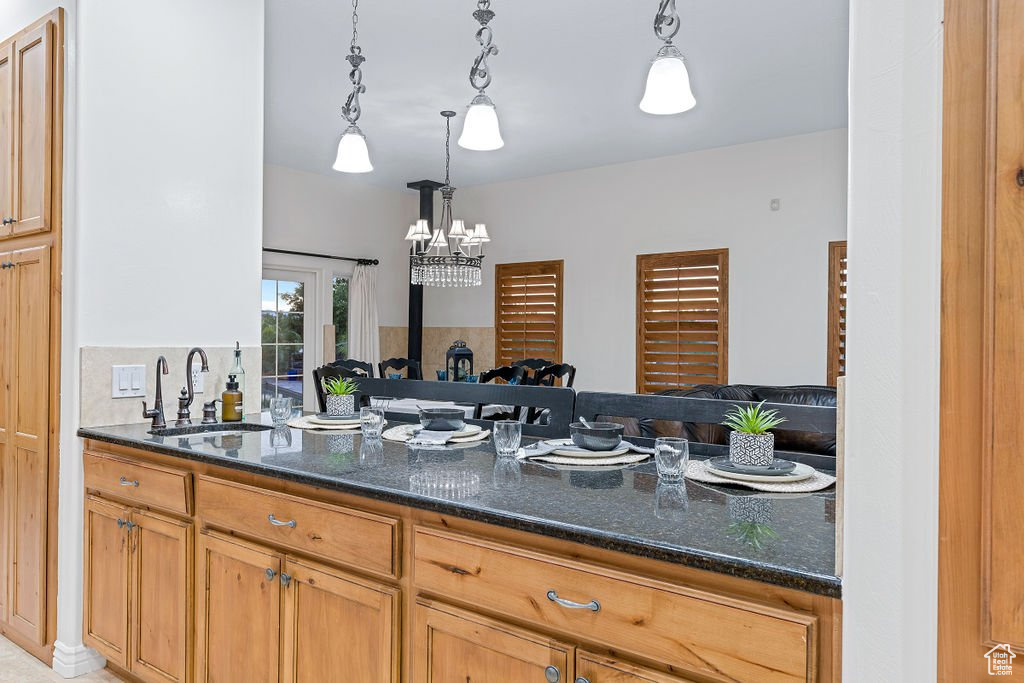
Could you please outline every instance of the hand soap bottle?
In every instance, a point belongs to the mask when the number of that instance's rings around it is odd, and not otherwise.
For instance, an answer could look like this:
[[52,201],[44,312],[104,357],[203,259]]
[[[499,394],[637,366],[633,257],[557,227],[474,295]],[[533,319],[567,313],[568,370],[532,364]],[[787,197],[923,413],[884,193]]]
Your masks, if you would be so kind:
[[241,422],[243,418],[243,395],[239,388],[239,384],[234,374],[229,374],[226,390],[222,393],[222,422],[226,423],[235,422]]

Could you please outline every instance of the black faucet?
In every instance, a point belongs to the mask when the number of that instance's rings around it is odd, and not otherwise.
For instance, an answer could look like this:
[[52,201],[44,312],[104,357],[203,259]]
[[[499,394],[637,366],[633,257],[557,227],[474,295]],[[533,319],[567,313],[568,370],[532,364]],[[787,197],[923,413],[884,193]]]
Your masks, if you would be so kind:
[[147,409],[147,405],[145,399],[143,402],[143,418],[152,419],[151,429],[162,429],[167,426],[164,414],[162,392],[161,374],[165,375],[169,374],[168,364],[164,356],[160,356],[157,361],[156,366],[156,389],[154,407],[152,410]]
[[189,351],[186,363],[186,387],[182,389],[179,399],[178,413],[175,426],[187,426],[192,424],[189,409],[194,399],[194,387],[192,379],[192,367],[195,354],[199,354],[202,362],[201,369],[202,372],[209,372],[208,360],[205,352],[201,348],[195,347]]

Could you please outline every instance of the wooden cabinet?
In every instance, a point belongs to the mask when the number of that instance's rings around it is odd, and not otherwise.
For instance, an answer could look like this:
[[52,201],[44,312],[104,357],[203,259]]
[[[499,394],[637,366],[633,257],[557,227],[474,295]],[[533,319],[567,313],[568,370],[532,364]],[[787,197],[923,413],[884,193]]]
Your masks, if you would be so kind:
[[84,549],[84,640],[113,663],[144,681],[190,681],[192,556],[191,523],[173,519],[154,512],[128,508],[124,505],[89,496],[86,502]]
[[53,197],[54,166],[53,162],[55,99],[55,24],[51,21],[45,21],[0,45],[0,220],[0,238],[44,232],[51,229],[51,212]]
[[7,513],[4,526],[6,590],[5,623],[13,630],[39,646],[46,643],[46,557],[49,421],[48,402],[50,383],[49,345],[50,323],[50,273],[49,246],[43,246],[0,255],[0,262],[8,265],[0,270],[0,331],[6,339],[2,371],[6,380],[0,388],[0,453]]
[[692,680],[659,672],[612,658],[580,650],[576,654],[576,672],[575,683],[687,683]]
[[453,683],[467,681],[494,683],[556,682],[569,680],[573,649],[564,643],[453,607],[419,599],[414,607],[413,664],[412,680],[416,683]]
[[203,588],[197,616],[198,681],[243,680],[249,682],[274,681],[316,683],[359,681],[363,683],[396,683],[399,679],[400,647],[399,640],[400,603],[398,590],[350,576],[314,562],[287,557],[262,546],[204,530],[199,540],[199,579]]

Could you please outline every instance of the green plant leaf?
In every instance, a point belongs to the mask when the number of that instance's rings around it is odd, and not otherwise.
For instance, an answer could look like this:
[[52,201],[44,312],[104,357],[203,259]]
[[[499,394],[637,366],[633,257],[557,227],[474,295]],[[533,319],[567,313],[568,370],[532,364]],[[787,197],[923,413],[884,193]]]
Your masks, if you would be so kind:
[[732,410],[726,414],[722,424],[738,432],[756,435],[764,434],[783,423],[787,420],[779,416],[777,410],[764,410],[764,400],[759,404],[742,407],[734,406]]

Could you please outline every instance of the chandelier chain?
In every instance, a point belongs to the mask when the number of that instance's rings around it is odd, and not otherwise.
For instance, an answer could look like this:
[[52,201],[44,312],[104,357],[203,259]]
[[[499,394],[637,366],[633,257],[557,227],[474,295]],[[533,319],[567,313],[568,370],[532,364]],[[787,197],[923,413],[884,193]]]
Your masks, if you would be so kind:
[[660,0],[659,9],[654,21],[654,32],[658,38],[666,43],[671,43],[678,32],[680,28],[680,21],[676,7],[676,0]]
[[445,185],[450,187],[450,167],[451,155],[450,150],[451,128],[451,117],[446,117],[446,127],[445,150],[446,154],[445,171]]
[[495,14],[490,8],[491,0],[478,0],[477,9],[473,14],[474,18],[482,25],[475,35],[481,46],[481,53],[475,60],[470,72],[470,84],[481,93],[491,84],[492,76],[487,61],[489,57],[499,54],[499,48],[493,44],[493,32],[489,25]]
[[350,125],[354,126],[360,117],[361,113],[360,95],[366,92],[366,88],[362,81],[362,74],[361,65],[366,61],[362,54],[362,50],[358,43],[358,0],[352,0],[352,39],[350,45],[350,52],[346,59],[352,67],[349,76],[353,88],[342,109],[343,117],[348,121]]

